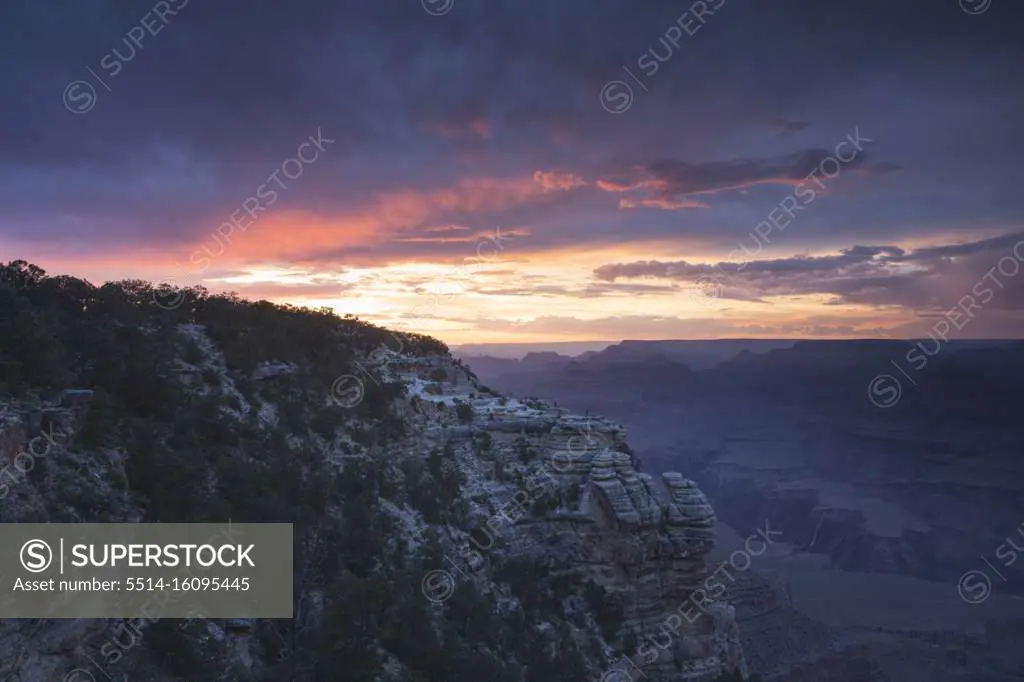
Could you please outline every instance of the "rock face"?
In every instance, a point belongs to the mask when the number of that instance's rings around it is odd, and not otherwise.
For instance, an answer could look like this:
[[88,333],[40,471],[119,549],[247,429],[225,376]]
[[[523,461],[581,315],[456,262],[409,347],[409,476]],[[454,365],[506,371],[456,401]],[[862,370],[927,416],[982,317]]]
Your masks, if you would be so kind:
[[[49,467],[48,477],[66,467],[80,468],[81,463],[62,447],[74,434],[84,418],[92,391],[68,391],[48,401],[27,401],[9,404],[0,402],[0,523],[37,522],[46,518],[43,514],[44,500],[40,488],[29,479],[29,475],[37,475],[44,465]],[[0,679],[62,679],[78,656],[79,643],[103,632],[107,626],[106,621],[76,619],[49,621],[50,627],[30,627],[33,621],[0,619],[0,643],[6,651],[24,651],[20,657],[0,655]],[[0,598],[0,615],[4,612]]]
[[[604,651],[586,660],[587,672],[610,682],[627,678],[612,672],[626,659],[651,682],[712,682],[726,673],[746,673],[732,605],[710,599],[698,604],[691,599],[707,576],[707,555],[714,545],[715,513],[698,487],[677,473],[666,473],[658,479],[639,471],[621,426],[603,418],[575,415],[548,403],[498,396],[481,388],[472,373],[445,355],[425,357],[399,357],[376,369],[381,377],[403,383],[407,392],[392,404],[412,435],[392,444],[381,456],[420,456],[443,449],[463,476],[459,498],[468,504],[468,526],[484,530],[467,534],[464,524],[427,524],[406,509],[397,514],[412,537],[424,529],[441,536],[449,546],[468,548],[467,573],[501,591],[493,577],[477,568],[507,560],[542,562],[603,588],[604,605],[619,615],[602,623],[603,604],[569,603],[581,615],[581,640],[598,632]],[[81,428],[92,393],[87,390],[67,390],[48,403],[10,406],[0,413],[0,455],[5,466],[27,448],[31,439],[55,432],[63,434],[48,459],[46,476],[71,480],[95,476],[90,463],[65,441]],[[80,620],[45,628],[45,649],[29,646],[30,655],[8,666],[0,660],[0,678],[57,679],[108,634],[111,623]],[[211,638],[230,641],[235,663],[245,669],[258,668],[260,651],[251,644],[254,622],[241,620],[206,623]],[[30,521],[42,498],[58,488],[32,484],[19,474],[18,484],[0,502],[0,521]],[[24,622],[0,621],[0,643],[12,649],[27,647],[32,632]],[[106,499],[129,504],[124,492],[100,482],[95,491]],[[112,468],[131,454],[105,449],[105,468]],[[254,380],[266,381],[290,369],[276,365],[258,372]],[[386,679],[404,680],[401,671]],[[439,369],[448,377],[438,382]],[[585,599],[575,593],[568,601]]]
[[67,454],[63,446],[81,427],[93,391],[74,390],[64,392],[52,401],[35,400],[0,405],[0,522],[29,522],[37,520],[34,515],[43,504],[37,487],[28,484],[30,474],[38,477],[47,461],[55,461],[55,470],[67,462]]
[[[105,485],[103,475],[118,469],[123,477],[123,453],[109,450],[102,465],[76,448],[74,439],[88,418],[93,390],[67,389],[48,399],[23,400],[0,404],[0,523],[31,523],[47,520],[47,512],[81,490],[75,483],[83,479],[114,508],[128,509],[130,505],[123,491],[114,490]],[[118,644],[130,650],[150,622],[125,619],[69,619],[42,621],[4,619],[0,617],[0,645],[6,651],[21,651],[21,656],[0,655],[0,680],[94,679],[88,651],[89,644],[130,641],[134,644]],[[212,636],[228,640],[240,663],[249,657],[248,646],[254,621],[249,618],[206,622]],[[65,522],[82,522],[80,517],[58,519]],[[159,677],[159,682],[170,682],[177,678]],[[3,611],[4,595],[0,595],[0,616]],[[119,633],[116,639],[111,639],[111,633]],[[29,479],[32,472],[39,480]]]
[[[710,599],[697,608],[690,599],[708,576],[707,557],[714,545],[715,512],[698,486],[678,473],[664,473],[660,480],[639,471],[628,447],[623,426],[602,418],[574,415],[544,402],[474,394],[474,383],[468,379],[444,386],[443,394],[416,393],[418,410],[439,436],[464,443],[456,452],[469,480],[476,482],[489,508],[477,510],[481,522],[500,517],[512,523],[492,523],[488,542],[469,542],[482,552],[495,542],[516,555],[555,557],[605,588],[623,612],[620,639],[640,643],[639,648],[612,653],[609,658],[627,657],[650,680],[716,680],[724,673],[746,673],[732,606]],[[473,424],[457,424],[452,412],[434,411],[433,406],[455,400],[464,401],[473,407]],[[499,467],[525,483],[517,486],[495,481],[492,472]],[[468,442],[486,432],[489,449],[482,453]],[[406,382],[414,377],[398,374]],[[678,617],[685,610],[690,618]]]

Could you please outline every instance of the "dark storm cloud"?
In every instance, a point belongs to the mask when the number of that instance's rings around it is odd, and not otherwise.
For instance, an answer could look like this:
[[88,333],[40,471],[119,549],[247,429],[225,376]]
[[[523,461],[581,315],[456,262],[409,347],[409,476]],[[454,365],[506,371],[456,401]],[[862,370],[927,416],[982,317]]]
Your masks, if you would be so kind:
[[[607,191],[626,192],[633,190],[651,190],[645,200],[670,206],[688,196],[744,189],[760,184],[797,185],[821,167],[822,162],[834,156],[831,151],[820,149],[810,149],[778,158],[764,159],[741,159],[719,162],[689,163],[684,161],[663,159],[652,162],[631,177],[600,180],[599,185]],[[863,165],[865,154],[851,144],[846,151],[847,167]]]

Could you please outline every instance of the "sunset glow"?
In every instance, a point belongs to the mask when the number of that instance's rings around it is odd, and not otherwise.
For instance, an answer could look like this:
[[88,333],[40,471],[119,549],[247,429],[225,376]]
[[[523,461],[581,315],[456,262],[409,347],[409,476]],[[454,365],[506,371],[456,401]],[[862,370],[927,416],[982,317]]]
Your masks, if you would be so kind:
[[[873,21],[850,9],[801,8],[796,15],[840,12],[845,29],[827,38],[806,32],[780,52],[771,36],[788,31],[785,11],[738,4],[721,8],[661,64],[637,46],[655,44],[679,13],[667,7],[632,7],[625,22],[606,17],[583,32],[533,34],[530,50],[511,37],[557,20],[555,8],[490,12],[470,4],[436,18],[425,12],[293,13],[245,29],[286,45],[239,60],[202,23],[228,19],[185,12],[106,91],[78,85],[61,100],[59,84],[25,93],[26,109],[5,112],[12,144],[4,146],[0,252],[98,283],[109,279],[144,278],[306,306],[325,306],[381,324],[415,324],[451,343],[653,338],[914,336],[928,317],[949,309],[1020,240],[1024,202],[1016,181],[1022,95],[996,74],[1012,64],[994,56],[1003,36],[987,16],[967,17],[955,4],[922,16],[887,16],[905,29],[899,42],[871,58],[833,67],[825,54],[860,53]],[[1024,332],[1020,279],[1009,278],[984,317],[963,334],[1012,337]],[[35,69],[37,83],[57,83],[53,68],[75,75],[98,49],[83,38],[65,42],[61,59]],[[941,35],[955,35],[975,46],[952,57],[942,46]],[[621,81],[623,67],[649,76],[641,84]],[[256,73],[267,74],[257,96],[248,85]],[[313,32],[320,51],[300,49]],[[60,119],[60,141],[44,135]],[[196,88],[208,76],[218,88]]]

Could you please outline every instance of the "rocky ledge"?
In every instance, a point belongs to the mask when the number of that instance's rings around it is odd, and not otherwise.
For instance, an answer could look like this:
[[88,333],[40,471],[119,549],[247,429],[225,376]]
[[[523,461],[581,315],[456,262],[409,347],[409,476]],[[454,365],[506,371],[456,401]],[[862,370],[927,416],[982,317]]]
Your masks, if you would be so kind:
[[411,407],[422,431],[437,443],[448,442],[465,474],[477,524],[485,530],[465,537],[453,532],[453,543],[464,543],[463,555],[485,555],[489,551],[557,560],[604,587],[625,615],[616,641],[639,644],[607,652],[610,660],[626,657],[651,681],[718,680],[723,674],[746,673],[732,606],[709,598],[686,619],[670,618],[691,600],[708,575],[707,558],[715,542],[715,512],[698,486],[678,473],[663,473],[660,481],[641,471],[626,442],[626,429],[604,418],[573,414],[548,402],[495,395],[479,385],[470,370],[456,363],[403,359],[392,366],[393,376],[409,387]]

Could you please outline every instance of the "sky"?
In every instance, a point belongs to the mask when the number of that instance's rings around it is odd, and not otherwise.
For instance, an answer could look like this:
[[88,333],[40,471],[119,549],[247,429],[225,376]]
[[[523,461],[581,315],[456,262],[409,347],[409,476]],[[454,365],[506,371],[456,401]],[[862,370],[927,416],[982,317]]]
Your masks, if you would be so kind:
[[243,297],[334,309],[379,324],[432,334],[450,343],[548,343],[636,339],[921,337],[945,317],[955,338],[1024,337],[1024,194],[1020,188],[1024,159],[1024,6],[1013,0],[772,0],[639,1],[525,0],[251,0],[245,1],[7,0],[0,9],[0,141],[0,260],[26,259],[53,274],[70,274],[96,282],[134,278],[236,292]]

